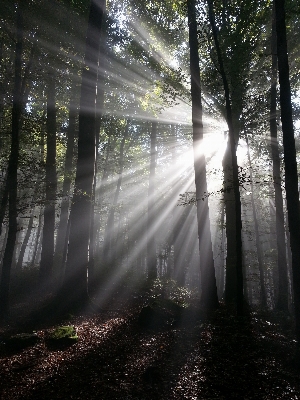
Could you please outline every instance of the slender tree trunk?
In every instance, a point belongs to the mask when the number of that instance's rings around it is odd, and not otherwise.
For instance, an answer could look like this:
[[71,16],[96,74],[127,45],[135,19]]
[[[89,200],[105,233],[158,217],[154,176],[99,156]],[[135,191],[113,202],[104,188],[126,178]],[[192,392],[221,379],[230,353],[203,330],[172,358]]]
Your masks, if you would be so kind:
[[12,129],[11,148],[8,169],[8,179],[9,215],[9,219],[8,234],[2,268],[0,288],[0,319],[4,318],[7,314],[9,309],[9,291],[11,268],[13,258],[17,232],[17,176],[19,156],[19,137],[20,119],[22,107],[21,84],[23,35],[23,19],[21,5],[18,3],[17,13],[16,32],[15,65],[15,78],[13,94],[12,121]]
[[64,177],[62,193],[60,219],[57,232],[56,245],[54,259],[54,272],[60,283],[62,279],[64,267],[63,258],[67,229],[70,198],[71,182],[71,176],[73,168],[73,164],[75,132],[77,111],[75,97],[75,87],[71,95],[69,109],[69,121],[67,133],[67,144],[64,171]]
[[106,51],[106,39],[105,35],[107,27],[107,18],[104,18],[101,27],[100,49],[98,63],[97,93],[96,100],[95,132],[96,145],[96,149],[95,168],[93,186],[93,199],[91,213],[90,241],[89,252],[88,279],[88,283],[89,287],[93,287],[93,282],[95,278],[95,262],[98,255],[98,247],[96,243],[98,235],[100,228],[100,221],[99,214],[95,213],[97,179],[99,155],[98,151],[100,139],[99,138],[101,125],[102,121],[104,102],[104,84],[102,79],[100,79],[101,73],[101,68],[103,68],[103,64],[101,61],[100,54],[104,55]]
[[287,46],[285,16],[285,0],[275,0],[276,25],[277,41],[277,49],[280,91],[281,119],[282,123],[284,154],[285,176],[285,184],[289,227],[292,256],[293,288],[296,329],[296,335],[299,346],[300,344],[300,245],[300,223],[299,202],[298,181],[296,153],[293,124],[292,112],[291,93],[289,77],[289,70]]
[[220,204],[221,210],[220,226],[221,234],[221,238],[216,251],[219,253],[218,259],[220,260],[219,263],[219,267],[216,274],[217,278],[218,297],[219,299],[223,299],[224,295],[225,273],[225,266],[226,258],[225,260],[226,248],[226,244],[225,246],[226,240],[224,227],[225,221],[225,206],[223,200],[222,200]]
[[226,259],[225,263],[226,265],[225,288],[225,300],[227,304],[236,302],[237,279],[236,238],[236,225],[235,204],[233,187],[232,160],[230,140],[228,140],[223,160],[223,164],[224,182],[223,186],[224,194],[224,203],[226,218],[226,223],[225,227],[226,235]]
[[[218,60],[219,67],[223,82],[225,96],[226,108],[227,122],[229,130],[229,140],[231,156],[233,190],[234,194],[235,212],[235,234],[236,256],[236,285],[235,296],[237,312],[238,315],[243,315],[243,305],[244,301],[243,288],[243,266],[242,243],[242,232],[241,209],[241,204],[239,188],[238,166],[237,162],[236,149],[237,145],[235,135],[229,87],[227,77],[225,71],[223,60],[218,38],[218,30],[215,21],[213,6],[213,0],[208,0],[209,14],[209,18],[212,29]],[[231,298],[226,297],[227,287],[224,295],[227,302],[231,302]],[[228,216],[225,217],[228,224]]]
[[[0,133],[2,130],[2,123],[4,108],[4,104],[5,95],[7,91],[7,87],[8,83],[4,78],[0,81]],[[2,64],[4,60],[3,59],[4,38],[2,36],[0,43],[0,64]],[[0,139],[0,151],[2,147],[2,142]]]
[[[100,246],[100,241],[98,236],[100,231],[101,221],[101,212],[100,212],[104,198],[105,188],[109,174],[109,161],[111,150],[111,137],[109,135],[105,153],[105,157],[102,170],[102,175],[100,180],[98,189],[96,190],[94,195],[95,197],[95,202],[99,211],[98,218],[94,217],[94,231],[93,235],[94,239],[94,248],[93,252],[95,258],[96,254],[98,256],[103,254],[103,249],[101,253]],[[95,190],[96,180],[94,180],[94,186],[93,190]],[[95,214],[95,207],[94,212]]]
[[40,267],[40,283],[52,286],[51,283],[53,269],[54,247],[55,215],[56,191],[57,187],[56,166],[56,119],[55,96],[55,77],[53,72],[50,72],[48,76],[47,99],[47,113],[46,128],[47,132],[46,175],[46,193],[44,215],[44,217],[41,260]]
[[272,78],[271,85],[270,120],[271,146],[273,168],[273,180],[275,195],[275,205],[277,248],[278,290],[278,294],[275,305],[276,309],[286,312],[288,311],[288,290],[287,267],[284,220],[283,201],[281,182],[280,159],[277,135],[277,128],[276,119],[277,109],[276,105],[277,95],[277,52],[276,45],[277,41],[276,34],[276,27],[275,8],[273,4],[272,33],[271,43],[272,49]]
[[38,224],[37,227],[37,231],[35,237],[35,243],[32,258],[32,263],[35,267],[35,264],[38,264],[39,258],[39,249],[41,242],[40,238],[42,231],[42,212],[40,211]]
[[121,188],[122,180],[123,176],[124,160],[124,149],[125,143],[128,137],[129,119],[126,124],[125,130],[123,136],[120,146],[119,161],[119,175],[117,183],[116,189],[113,200],[112,205],[109,212],[105,231],[104,248],[103,252],[104,254],[103,260],[109,265],[115,262],[113,254],[116,254],[113,250],[114,223],[115,217],[115,212]]
[[7,207],[8,199],[9,186],[8,173],[7,173],[5,178],[5,182],[3,190],[1,194],[2,194],[0,209],[0,236],[2,232],[2,227],[6,211]]
[[23,265],[23,260],[27,246],[28,246],[29,239],[31,235],[33,227],[34,217],[34,209],[32,209],[30,214],[30,218],[29,218],[27,230],[23,240],[17,262],[16,267],[17,270],[21,270]]
[[259,232],[259,226],[256,208],[253,192],[254,188],[253,181],[252,166],[249,145],[247,136],[246,135],[247,155],[249,167],[250,184],[251,200],[252,209],[255,234],[255,243],[257,251],[257,257],[259,270],[260,288],[260,304],[263,309],[267,309],[267,300],[265,283],[264,270],[263,253],[263,249],[261,244],[261,240]]
[[82,78],[79,117],[78,156],[73,201],[70,214],[70,229],[68,255],[63,290],[65,294],[65,299],[71,303],[81,305],[81,302],[87,300],[87,272],[89,257],[90,223],[91,215],[91,205],[93,197],[93,186],[95,162],[95,111],[97,76],[97,66],[99,55],[102,22],[106,4],[105,0],[92,0],[91,3],[87,31],[84,67],[82,73]]
[[148,200],[148,205],[147,238],[147,261],[148,279],[153,280],[157,278],[157,270],[156,261],[157,263],[156,255],[156,251],[155,232],[153,232],[154,225],[155,211],[155,200],[154,196],[155,192],[155,186],[156,152],[157,121],[153,121],[152,126],[150,140],[150,172],[149,177]]
[[190,56],[191,82],[192,112],[193,136],[194,161],[195,177],[197,212],[198,233],[200,257],[201,285],[202,301],[205,307],[212,309],[218,305],[218,300],[212,246],[209,213],[207,184],[206,179],[206,165],[205,156],[202,150],[203,138],[202,105],[198,47],[197,26],[195,0],[188,0],[188,16],[189,34]]

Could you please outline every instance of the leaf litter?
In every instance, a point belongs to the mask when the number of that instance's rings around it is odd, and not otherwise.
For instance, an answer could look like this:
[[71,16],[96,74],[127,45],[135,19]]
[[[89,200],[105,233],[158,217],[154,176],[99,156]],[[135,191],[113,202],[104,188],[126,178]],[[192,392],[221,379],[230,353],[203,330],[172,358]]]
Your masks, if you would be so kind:
[[[161,329],[144,329],[138,324],[140,309],[121,309],[112,316],[104,312],[90,316],[73,317],[68,323],[74,326],[78,339],[75,343],[57,348],[48,347],[46,338],[57,326],[41,328],[35,332],[38,338],[36,343],[15,351],[6,347],[4,341],[1,346],[0,363],[0,381],[1,399],[9,400],[54,399],[134,399],[138,400],[159,399],[203,399],[207,400],[220,399],[273,399],[300,399],[299,365],[295,361],[299,352],[295,342],[291,323],[282,318],[272,320],[266,315],[252,312],[249,319],[240,320],[231,316],[222,306],[212,317],[186,324],[163,324]],[[5,329],[0,336],[5,337]]]

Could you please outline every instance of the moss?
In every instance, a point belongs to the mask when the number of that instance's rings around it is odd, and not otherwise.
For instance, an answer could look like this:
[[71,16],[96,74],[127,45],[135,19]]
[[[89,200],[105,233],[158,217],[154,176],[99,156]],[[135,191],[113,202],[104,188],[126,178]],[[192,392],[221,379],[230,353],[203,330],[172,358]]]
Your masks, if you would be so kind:
[[54,331],[50,333],[49,338],[50,339],[55,340],[70,339],[76,341],[77,341],[78,337],[75,330],[74,326],[59,326],[61,327],[57,327]]
[[76,331],[74,326],[60,326],[56,328],[55,327],[54,331],[50,332],[47,337],[46,339],[46,343],[49,347],[58,348],[66,346],[69,346],[77,342],[78,338]]

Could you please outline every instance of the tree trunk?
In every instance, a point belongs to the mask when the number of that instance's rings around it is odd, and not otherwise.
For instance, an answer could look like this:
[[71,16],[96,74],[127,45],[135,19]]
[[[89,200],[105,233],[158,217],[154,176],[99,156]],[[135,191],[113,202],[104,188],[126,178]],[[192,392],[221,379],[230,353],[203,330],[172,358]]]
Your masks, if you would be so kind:
[[277,41],[277,49],[280,91],[281,119],[282,123],[284,154],[285,178],[286,199],[287,203],[288,217],[292,258],[293,284],[294,305],[295,311],[296,335],[299,346],[300,344],[300,245],[300,230],[299,228],[300,224],[299,201],[296,153],[293,124],[292,111],[291,94],[289,76],[289,70],[286,35],[285,12],[285,0],[275,0],[276,25]]
[[52,282],[53,263],[54,251],[55,212],[56,194],[57,185],[56,168],[56,119],[55,96],[55,77],[53,72],[50,72],[48,76],[47,99],[47,114],[46,127],[47,133],[46,140],[47,144],[46,163],[46,173],[45,177],[46,183],[46,193],[44,215],[44,219],[42,245],[42,249],[40,267],[40,272],[39,276],[41,284],[46,284],[50,289]]
[[104,87],[103,80],[99,79],[101,74],[101,69],[103,66],[100,57],[100,53],[102,57],[102,55],[106,54],[106,39],[105,35],[107,27],[107,18],[105,18],[102,23],[101,28],[100,49],[99,53],[98,66],[97,91],[96,104],[95,129],[96,148],[95,169],[94,173],[93,190],[93,199],[91,211],[90,243],[89,250],[88,280],[89,289],[93,287],[93,282],[95,278],[95,266],[96,256],[98,259],[98,254],[99,246],[96,244],[99,231],[100,231],[100,220],[99,215],[95,214],[97,178],[98,168],[99,152],[98,154],[99,146],[99,138],[101,125],[102,121],[104,102]]
[[[25,108],[28,98],[31,85],[28,84],[28,78],[31,67],[32,67],[33,59],[35,53],[36,45],[34,45],[31,51],[29,60],[25,68],[23,78],[21,82],[20,90],[21,106],[20,117],[21,119],[22,112]],[[8,198],[8,191],[9,183],[7,180],[7,176],[6,174],[5,182],[3,190],[1,194],[2,195],[0,209],[0,236],[2,232],[2,226],[5,214],[7,208]],[[0,88],[0,130],[1,128],[2,116],[4,107],[3,98],[5,92],[3,92],[4,86],[7,87],[7,84],[4,85],[1,81]],[[2,59],[2,43],[1,41],[0,52],[0,63]],[[21,130],[21,120],[19,123],[19,130]],[[1,140],[0,142],[0,150],[1,148]]]
[[5,178],[5,182],[3,190],[1,194],[2,195],[0,209],[0,236],[2,233],[2,227],[6,211],[7,207],[8,199],[9,186],[8,173],[7,173]]
[[[244,301],[243,290],[243,266],[242,243],[242,232],[241,209],[241,204],[239,188],[239,183],[238,168],[236,152],[237,142],[236,142],[231,103],[230,98],[230,94],[228,82],[224,67],[223,60],[218,38],[218,30],[215,21],[213,9],[213,4],[212,0],[208,0],[209,14],[209,18],[212,29],[213,36],[217,54],[218,62],[223,83],[225,96],[227,121],[229,132],[229,142],[231,155],[232,177],[232,183],[234,195],[235,227],[236,270],[236,281],[235,300],[238,315],[243,315],[243,305]],[[225,293],[225,299],[229,304],[232,299],[228,297],[228,292],[226,296],[227,287]],[[228,215],[226,215],[226,223],[228,223]],[[226,278],[226,283],[228,282]]]
[[30,214],[30,218],[29,218],[27,230],[23,240],[17,262],[16,267],[17,270],[21,270],[23,265],[23,260],[27,246],[28,246],[29,239],[31,235],[33,226],[34,218],[34,209],[32,209]]
[[280,158],[277,136],[276,110],[277,90],[277,52],[276,45],[277,41],[276,34],[276,27],[275,8],[273,4],[272,29],[272,36],[271,40],[272,52],[272,79],[271,84],[270,119],[271,149],[272,154],[273,170],[273,180],[275,195],[275,208],[277,249],[278,289],[278,295],[275,300],[276,301],[275,305],[276,309],[284,312],[288,312],[288,290],[287,267],[284,220],[283,201],[281,183]]
[[207,309],[214,309],[218,304],[218,300],[215,273],[212,246],[209,213],[207,185],[206,178],[206,163],[205,156],[201,147],[203,143],[203,130],[202,113],[201,90],[199,60],[198,47],[197,28],[195,0],[188,0],[188,16],[189,34],[190,56],[191,84],[192,110],[193,138],[194,162],[196,194],[198,231],[200,260],[202,302]]
[[120,146],[119,161],[119,175],[116,188],[114,195],[113,202],[108,215],[104,237],[103,260],[106,265],[109,265],[110,272],[116,264],[116,252],[113,248],[113,237],[115,234],[114,228],[115,212],[121,188],[122,180],[123,176],[124,160],[124,149],[125,143],[128,137],[129,119],[126,124],[125,130],[123,136]]
[[260,288],[260,304],[263,309],[267,309],[267,300],[265,282],[264,272],[263,253],[263,249],[261,243],[261,239],[259,233],[259,227],[257,214],[256,207],[254,200],[254,194],[253,196],[254,187],[253,183],[252,166],[249,146],[248,139],[246,135],[247,155],[249,167],[250,184],[251,200],[252,209],[255,234],[255,243],[257,251],[257,257],[259,270]]
[[67,144],[64,171],[64,177],[62,193],[60,219],[57,232],[56,245],[54,259],[54,272],[59,281],[58,284],[62,281],[64,268],[63,258],[68,222],[68,215],[70,199],[71,180],[71,176],[73,168],[75,130],[77,110],[75,102],[75,87],[71,95],[69,109],[69,121],[67,133]]
[[101,27],[106,4],[105,0],[92,0],[91,3],[87,31],[84,67],[82,73],[81,95],[80,100],[78,146],[78,156],[73,200],[70,215],[70,226],[69,243],[65,277],[63,290],[65,294],[65,300],[69,302],[80,306],[82,301],[87,300],[87,272],[89,257],[90,224],[91,214],[91,204],[93,197],[93,186],[95,162],[95,111],[97,76],[97,66],[99,55],[101,32]]
[[235,204],[233,186],[232,161],[231,149],[230,144],[230,140],[228,140],[222,163],[223,163],[224,182],[223,186],[224,194],[224,203],[226,219],[225,229],[226,233],[226,260],[225,289],[225,300],[227,304],[236,302],[237,288],[237,274],[236,233],[236,225]]
[[150,138],[150,172],[149,177],[148,200],[147,235],[147,261],[148,279],[153,280],[157,278],[156,253],[155,232],[153,231],[155,223],[154,224],[155,214],[155,201],[154,197],[155,189],[155,180],[156,158],[156,147],[157,125],[157,121],[152,122],[152,126]]
[[9,291],[11,267],[13,259],[17,230],[17,176],[19,156],[19,138],[20,118],[22,107],[21,82],[22,60],[23,34],[23,19],[21,5],[18,4],[17,12],[16,33],[15,62],[15,78],[13,94],[12,119],[12,129],[11,148],[8,169],[8,174],[7,178],[8,182],[9,212],[9,219],[8,234],[3,261],[0,288],[0,319],[4,318],[7,314],[9,309]]

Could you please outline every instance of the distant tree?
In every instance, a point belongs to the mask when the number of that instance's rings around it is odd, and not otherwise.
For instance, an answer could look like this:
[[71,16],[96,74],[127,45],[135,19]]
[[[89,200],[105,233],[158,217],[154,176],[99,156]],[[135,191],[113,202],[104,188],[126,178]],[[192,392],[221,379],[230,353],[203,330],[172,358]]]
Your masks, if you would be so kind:
[[254,190],[252,168],[252,164],[249,143],[247,135],[245,138],[247,147],[247,156],[249,168],[250,188],[250,195],[252,208],[254,227],[254,236],[255,244],[257,251],[257,258],[259,271],[260,291],[260,304],[263,309],[267,309],[267,298],[265,282],[264,273],[263,250],[260,237],[259,230],[259,225],[258,221],[257,208],[254,199]]
[[149,177],[148,198],[148,202],[147,241],[147,262],[148,278],[152,280],[157,278],[157,266],[155,235],[154,230],[155,222],[155,185],[156,163],[156,156],[157,158],[156,149],[157,131],[158,125],[156,121],[153,121],[151,125],[150,142],[150,160]]
[[122,182],[123,176],[125,148],[125,144],[128,138],[129,132],[129,120],[127,120],[126,123],[122,139],[120,145],[119,157],[118,174],[118,178],[116,187],[111,206],[108,214],[105,231],[103,250],[103,260],[104,264],[108,264],[110,267],[110,275],[112,275],[112,270],[115,271],[115,267],[117,263],[117,258],[116,250],[114,244],[114,239],[113,237],[116,233],[114,228],[115,218],[115,213],[121,189]]

